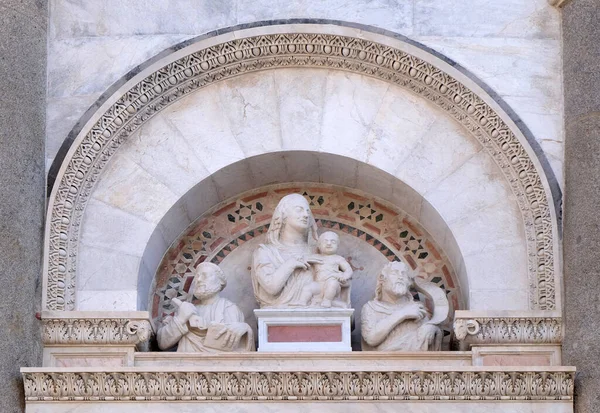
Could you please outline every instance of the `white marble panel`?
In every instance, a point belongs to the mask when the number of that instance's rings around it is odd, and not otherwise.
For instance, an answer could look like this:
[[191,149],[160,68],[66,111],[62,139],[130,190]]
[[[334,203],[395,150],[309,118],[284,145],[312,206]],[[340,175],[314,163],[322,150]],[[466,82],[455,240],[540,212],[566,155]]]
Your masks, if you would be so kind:
[[141,257],[127,254],[118,251],[108,250],[95,246],[88,246],[84,244],[80,244],[78,258],[79,262],[77,276],[77,290],[132,290],[137,289],[137,278]]
[[80,238],[82,243],[89,246],[96,246],[111,250],[120,251],[126,254],[141,256],[146,246],[146,242],[155,228],[154,224],[134,215],[92,198],[87,204],[81,227],[81,234]]
[[[540,143],[548,139],[561,142],[563,134],[562,122],[563,104],[561,81],[562,64],[559,40],[543,39],[491,38],[468,38],[418,37],[417,40],[439,52],[462,65],[502,98],[525,124],[536,140]],[[563,175],[554,170],[560,183]]]
[[152,0],[152,8],[142,1],[125,2],[118,0],[92,0],[88,1],[70,0],[50,0],[50,36],[54,38],[152,34],[170,34],[175,33],[198,34],[220,27],[227,27],[235,24],[236,18],[236,0],[203,1],[193,0]]
[[260,72],[249,74],[231,79],[219,84],[219,95],[222,109],[229,120],[230,127],[234,137],[242,148],[246,156],[250,156],[282,149],[280,118],[279,120],[279,99],[272,72]]
[[489,413],[573,413],[573,401],[552,401],[546,402],[526,401],[463,401],[435,402],[415,401],[376,401],[372,402],[362,401],[347,401],[325,402],[306,401],[264,402],[233,401],[221,402],[187,402],[183,401],[173,402],[139,402],[135,401],[119,402],[89,402],[27,402],[27,413],[101,413],[122,412],[124,407],[130,413],[197,413],[200,408],[203,413],[279,413],[284,411],[288,413],[308,413],[317,412],[340,413],[396,413],[400,411],[404,413],[462,413],[475,411]]
[[319,164],[321,181],[337,185],[351,187],[351,188],[356,187],[358,172],[358,163],[354,159],[334,156],[332,157],[327,157],[325,161],[320,161]]
[[395,184],[392,191],[392,195],[389,201],[396,205],[401,205],[404,211],[418,221],[420,220],[420,214],[423,197],[416,191],[412,188],[404,184],[399,185]]
[[418,97],[395,86],[391,86],[382,98],[380,108],[375,118],[368,136],[368,149],[366,162],[393,174],[402,166],[403,160],[411,154],[419,140],[428,130],[438,117],[444,116],[441,111]]
[[119,79],[132,69],[170,46],[178,43],[190,37],[182,35],[159,35],[155,36],[129,36],[125,37],[75,38],[63,40],[56,40],[49,43],[48,52],[48,72],[47,95],[51,97],[63,97],[77,95],[87,95],[104,92],[110,85]]
[[527,289],[520,289],[508,289],[504,290],[490,289],[477,290],[473,289],[470,290],[469,305],[469,309],[474,310],[525,310],[529,308],[529,301]]
[[440,116],[429,128],[413,147],[409,155],[399,163],[398,168],[395,175],[414,188],[418,188],[423,193],[436,186],[439,182],[458,168],[475,154],[482,150],[481,144],[453,120]]
[[[211,174],[225,166],[245,158],[244,151],[232,133],[230,123],[221,104],[221,100],[218,91],[219,85],[212,85],[175,103],[160,114],[165,116],[177,129]],[[213,144],[218,141],[218,145]]]
[[321,154],[314,152],[297,152],[284,154],[285,166],[286,164],[287,177],[289,181],[304,182],[320,182],[320,164],[324,161]]
[[511,204],[504,203],[490,206],[486,208],[474,211],[465,216],[461,219],[451,223],[450,227],[454,236],[458,241],[461,247],[461,252],[463,256],[488,253],[497,249],[520,245],[521,247],[525,244],[524,235],[525,231],[522,218],[516,203]]
[[325,152],[348,156],[360,160],[366,160],[369,152],[368,143],[368,133],[377,113],[382,105],[382,100],[389,86],[383,82],[363,76],[349,73],[332,71],[327,78],[325,100],[323,111],[321,131],[321,139],[319,149]]
[[215,182],[212,176],[206,179],[205,179],[192,188],[182,199],[183,201],[185,210],[192,221],[194,220],[211,207],[215,205],[222,200],[219,195]]
[[[520,244],[515,246],[503,247],[479,253],[475,253],[464,257],[465,268],[469,278],[469,287],[471,291],[478,290],[493,289],[498,292],[507,290],[518,289],[528,292],[528,276],[526,271],[527,257],[526,252]],[[522,308],[527,309],[527,305]]]
[[251,1],[238,0],[237,5],[238,23],[246,23],[263,20],[298,18],[308,18],[331,19],[365,24],[383,28],[407,35],[411,34],[413,23],[413,7],[411,2],[396,0],[332,0],[322,1],[300,0],[291,1],[281,0],[259,0]]
[[202,162],[193,150],[188,141],[184,139],[176,128],[169,122],[168,118],[159,116],[152,119],[141,127],[139,131],[129,137],[120,149],[120,153],[131,160],[155,178],[172,192],[179,196],[185,193],[194,185],[209,175]]
[[248,166],[254,179],[255,186],[262,186],[277,183],[289,181],[287,167],[287,162],[286,164],[284,153],[274,153],[269,158],[268,162],[265,162],[264,158],[260,157],[252,157],[247,159]]
[[246,159],[232,164],[227,168],[222,169],[213,174],[212,176],[220,201],[221,201],[247,190],[251,189],[256,186],[254,177],[248,161]]
[[395,184],[396,185],[401,185],[394,176],[380,169],[364,163],[358,163],[356,188],[367,193],[376,194],[380,197],[386,199],[392,199]]
[[163,217],[157,227],[167,245],[171,244],[187,227],[197,216],[191,217],[186,207],[184,199],[180,198]]
[[326,88],[326,83],[329,71],[321,69],[309,69],[305,70],[289,69],[281,69],[273,71],[273,76],[279,99],[279,114],[281,125],[282,148],[286,150],[313,150],[318,147],[318,143],[320,138],[324,99]]
[[48,98],[46,101],[46,146],[45,151],[46,159],[54,158],[68,135],[84,113],[98,98],[99,98],[100,93],[70,97],[54,98]]
[[424,35],[468,37],[512,37],[535,38],[550,38],[557,39],[560,35],[560,14],[558,10],[550,5],[547,0],[510,0],[479,2],[472,2],[457,0],[444,1],[420,0],[414,0],[414,30],[416,35]]
[[434,188],[427,192],[424,196],[449,224],[457,220],[461,220],[475,212],[497,204],[508,206],[516,202],[510,188],[495,163],[486,152],[479,152],[443,180]]
[[93,193],[93,198],[143,218],[156,224],[176,201],[179,197],[168,187],[159,181],[147,171],[126,157],[124,153],[117,153],[107,166]]
[[78,311],[135,311],[137,302],[137,290],[121,290],[117,291],[95,290],[87,290],[85,291],[77,291],[76,300],[76,307]]

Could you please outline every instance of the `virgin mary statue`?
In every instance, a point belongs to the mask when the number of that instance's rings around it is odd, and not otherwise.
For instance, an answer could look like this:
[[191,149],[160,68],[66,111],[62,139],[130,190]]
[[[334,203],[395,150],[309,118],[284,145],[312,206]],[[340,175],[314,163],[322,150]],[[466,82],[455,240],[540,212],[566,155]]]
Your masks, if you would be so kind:
[[255,296],[261,308],[270,307],[284,308],[302,305],[302,294],[313,281],[313,270],[312,265],[321,262],[315,254],[317,235],[317,226],[307,201],[301,194],[291,194],[282,198],[275,209],[267,235],[267,242],[259,246],[253,255],[251,276]]

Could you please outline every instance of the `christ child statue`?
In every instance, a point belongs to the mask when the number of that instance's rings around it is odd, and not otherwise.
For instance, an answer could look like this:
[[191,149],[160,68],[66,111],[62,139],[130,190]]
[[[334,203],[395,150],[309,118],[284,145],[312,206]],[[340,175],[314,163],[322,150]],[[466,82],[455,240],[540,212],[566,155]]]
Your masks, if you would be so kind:
[[[320,295],[321,299],[320,304],[321,307],[330,308],[335,303],[344,308],[348,303],[335,299],[339,297],[342,290],[350,286],[353,271],[349,263],[341,256],[337,254],[339,242],[339,237],[335,232],[327,231],[318,238],[318,259],[317,263],[313,264],[315,282],[307,287],[304,294],[305,305],[308,305],[313,296]],[[339,305],[336,301],[340,301]]]

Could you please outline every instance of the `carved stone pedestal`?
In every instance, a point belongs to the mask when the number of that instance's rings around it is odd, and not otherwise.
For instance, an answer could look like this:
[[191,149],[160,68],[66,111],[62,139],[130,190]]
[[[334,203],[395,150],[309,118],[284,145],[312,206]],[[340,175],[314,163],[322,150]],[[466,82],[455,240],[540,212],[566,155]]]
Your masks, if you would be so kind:
[[295,309],[258,309],[254,311],[258,321],[258,351],[305,351],[309,352],[330,351],[351,351],[350,333],[354,309],[329,309],[315,308]]

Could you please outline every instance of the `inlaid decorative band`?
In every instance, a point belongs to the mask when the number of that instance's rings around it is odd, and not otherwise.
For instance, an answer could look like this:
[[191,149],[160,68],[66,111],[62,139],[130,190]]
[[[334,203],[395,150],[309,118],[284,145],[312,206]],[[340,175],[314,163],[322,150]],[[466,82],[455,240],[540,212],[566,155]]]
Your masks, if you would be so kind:
[[103,114],[82,139],[67,162],[66,168],[57,181],[48,218],[49,224],[46,258],[45,308],[52,310],[73,310],[75,303],[75,287],[79,231],[85,207],[104,168],[123,142],[151,117],[179,99],[199,89],[217,82],[247,73],[278,68],[325,68],[347,71],[373,77],[409,90],[437,105],[469,131],[493,158],[511,186],[521,212],[526,231],[531,309],[554,309],[556,305],[553,246],[554,242],[553,225],[549,200],[540,175],[526,149],[504,121],[484,100],[455,78],[428,62],[396,48],[367,40],[338,35],[310,33],[281,33],[240,38],[198,50],[162,67],[138,83],[125,93]]

